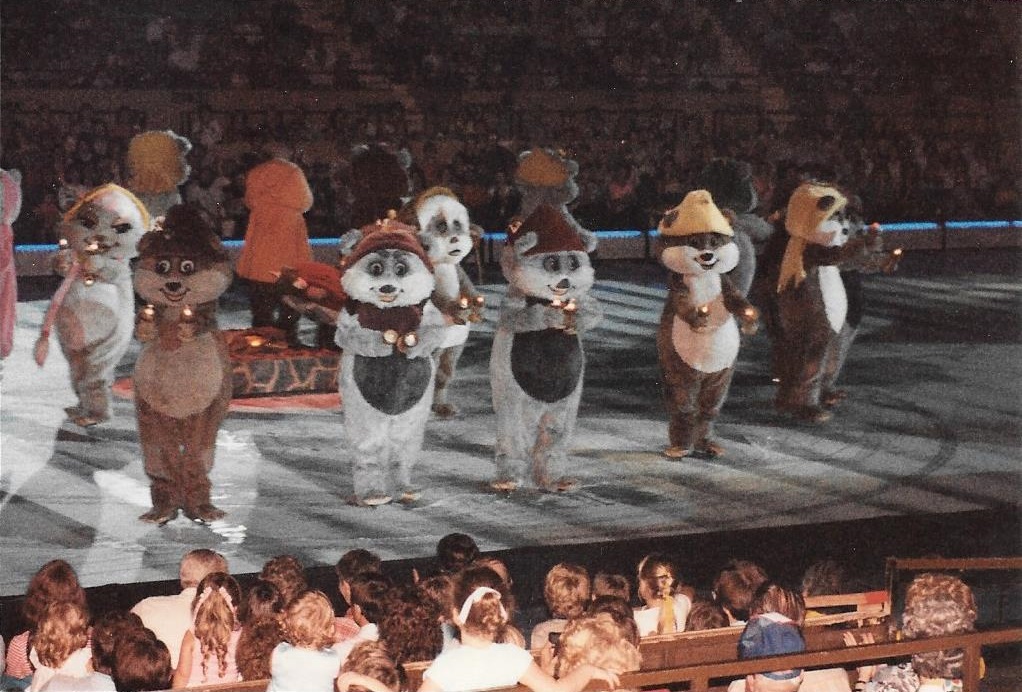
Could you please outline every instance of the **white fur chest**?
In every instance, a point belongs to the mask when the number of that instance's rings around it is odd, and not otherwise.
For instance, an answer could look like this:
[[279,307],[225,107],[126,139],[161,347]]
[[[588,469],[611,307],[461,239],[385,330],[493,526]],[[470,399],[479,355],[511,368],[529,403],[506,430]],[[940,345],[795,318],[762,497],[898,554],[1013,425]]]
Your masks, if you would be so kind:
[[446,263],[442,264],[434,264],[435,292],[442,298],[446,300],[455,300],[460,298],[460,287],[458,271],[458,265]]
[[834,332],[840,332],[844,324],[847,313],[847,297],[843,282],[838,267],[829,265],[818,267],[820,288],[824,306],[828,321]]
[[60,309],[64,312],[73,314],[81,329],[84,344],[93,344],[112,337],[116,344],[126,344],[130,342],[134,323],[133,294],[130,276],[117,283],[99,282],[88,285],[81,281],[77,281],[72,284]]
[[171,351],[161,348],[158,341],[146,343],[138,358],[134,374],[135,395],[143,399],[158,412],[173,418],[184,418],[204,410],[219,396],[225,373],[215,335],[207,332]]
[[699,276],[685,276],[684,281],[689,291],[692,304],[709,309],[707,326],[697,331],[677,316],[673,317],[671,337],[675,350],[681,359],[692,368],[701,372],[712,373],[731,367],[736,359],[740,342],[738,325],[726,308],[722,297],[720,276],[716,274]]

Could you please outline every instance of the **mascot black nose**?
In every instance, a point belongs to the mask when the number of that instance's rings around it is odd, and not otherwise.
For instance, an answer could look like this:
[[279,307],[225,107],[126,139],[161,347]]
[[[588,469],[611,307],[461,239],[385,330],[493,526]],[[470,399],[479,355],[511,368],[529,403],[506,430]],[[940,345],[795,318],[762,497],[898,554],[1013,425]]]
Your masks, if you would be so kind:
[[180,282],[174,281],[165,283],[165,287],[172,292],[176,292],[181,289],[182,285]]
[[396,292],[396,287],[392,285],[384,285],[379,288],[380,293],[388,294]]
[[571,285],[569,280],[566,278],[564,278],[555,286],[560,289],[565,289],[570,288]]
[[708,262],[713,260],[715,256],[713,252],[704,252],[699,255],[699,259],[704,262]]
[[450,243],[455,244],[459,242],[459,238],[456,236],[452,237],[451,237],[449,241]]

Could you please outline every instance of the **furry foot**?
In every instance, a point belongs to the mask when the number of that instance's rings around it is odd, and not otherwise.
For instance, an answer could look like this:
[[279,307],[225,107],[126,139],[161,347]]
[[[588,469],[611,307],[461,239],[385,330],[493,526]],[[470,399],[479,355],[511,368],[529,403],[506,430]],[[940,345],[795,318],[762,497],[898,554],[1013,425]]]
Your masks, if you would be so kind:
[[362,498],[357,498],[356,502],[361,506],[374,507],[383,505],[392,502],[392,497],[388,495],[372,495]]
[[458,411],[453,405],[444,403],[446,404],[435,404],[432,406],[432,410],[435,416],[440,419],[447,419],[452,418],[456,415]]
[[810,406],[799,406],[782,409],[782,410],[798,420],[810,423],[821,424],[826,422],[833,418],[833,413],[823,408]]
[[153,523],[161,526],[176,518],[178,514],[178,508],[158,508],[154,507],[147,512],[139,516],[139,520],[149,523]]
[[399,503],[407,504],[412,503],[418,501],[421,497],[421,492],[417,490],[405,490],[398,499]]
[[569,478],[561,478],[555,482],[547,484],[547,489],[559,492],[566,492],[574,489],[577,484],[576,480]]
[[187,517],[192,520],[199,523],[209,523],[223,518],[227,514],[213,505],[207,503],[201,505],[196,508],[186,508],[184,512]]
[[679,446],[671,446],[663,449],[663,455],[668,458],[677,459],[685,457],[691,454],[692,450]]
[[821,395],[821,405],[826,408],[833,408],[846,399],[848,395],[845,390],[838,389],[825,392]]
[[518,485],[517,481],[511,480],[496,480],[490,482],[489,485],[490,489],[500,492],[510,493],[517,489]]
[[101,414],[90,414],[79,410],[77,413],[70,416],[70,420],[77,425],[81,427],[90,427],[103,422],[109,419],[109,415]]
[[726,449],[722,446],[708,439],[702,439],[696,446],[696,450],[710,457],[718,457],[724,455]]

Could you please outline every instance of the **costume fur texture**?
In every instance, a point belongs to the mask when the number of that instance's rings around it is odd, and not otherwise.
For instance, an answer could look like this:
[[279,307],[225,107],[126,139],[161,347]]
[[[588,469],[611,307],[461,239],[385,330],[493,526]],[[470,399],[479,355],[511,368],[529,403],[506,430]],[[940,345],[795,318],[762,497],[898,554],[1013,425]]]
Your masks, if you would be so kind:
[[134,370],[135,407],[145,470],[150,480],[152,508],[139,518],[161,525],[174,518],[181,509],[190,520],[209,522],[223,517],[225,513],[211,503],[209,473],[213,466],[217,432],[227,412],[232,393],[232,371],[226,342],[217,325],[217,299],[231,285],[230,261],[220,241],[196,209],[185,206],[171,207],[162,225],[144,237],[139,245],[140,257],[134,280],[136,291],[148,304],[136,317],[135,335],[143,345]]
[[666,213],[659,225],[660,235],[655,248],[657,258],[670,272],[667,297],[657,335],[657,348],[669,418],[669,445],[664,454],[677,459],[697,452],[713,456],[721,455],[726,450],[712,439],[713,425],[727,397],[740,344],[739,320],[745,333],[754,333],[758,313],[735,287],[727,275],[739,262],[739,247],[734,241],[727,221],[716,207],[710,194],[703,189],[688,194],[681,204]]
[[14,235],[12,225],[19,215],[22,204],[21,173],[16,170],[0,170],[0,358],[8,358],[13,348],[13,342],[17,296],[17,282],[13,248]]
[[580,336],[596,326],[602,316],[599,304],[589,292],[594,282],[594,271],[588,256],[596,247],[596,236],[588,231],[577,232],[558,209],[542,204],[511,234],[501,256],[501,267],[509,286],[501,307],[490,359],[490,378],[497,425],[495,455],[496,477],[491,486],[504,492],[523,485],[546,489],[567,490],[574,484],[567,474],[569,446],[574,430],[583,386],[585,358]]
[[412,471],[420,452],[432,402],[436,367],[432,355],[444,342],[446,325],[442,314],[430,300],[435,284],[432,267],[415,235],[415,229],[395,221],[390,221],[347,233],[342,239],[341,285],[347,298],[337,322],[335,342],[342,349],[339,386],[343,402],[345,439],[353,456],[352,475],[356,503],[372,506],[390,502],[398,492],[401,501],[414,501],[420,494],[412,479]]
[[849,306],[847,293],[839,269],[873,264],[883,252],[881,235],[875,229],[849,241],[851,225],[846,209],[847,198],[834,187],[813,183],[802,183],[792,194],[785,213],[785,228],[790,236],[778,274],[777,293],[778,332],[773,336],[774,361],[779,382],[775,405],[779,410],[802,420],[821,423],[833,417],[829,408],[841,398],[833,386],[840,368],[833,366],[844,358],[840,355]]
[[163,216],[173,206],[182,202],[179,186],[187,180],[191,170],[186,158],[193,146],[188,139],[169,130],[144,132],[134,136],[129,143],[126,158],[129,176],[127,187],[144,203],[152,218]]
[[566,206],[576,199],[579,193],[576,177],[579,169],[576,161],[567,158],[555,149],[549,148],[537,148],[520,153],[514,177],[515,184],[521,195],[521,202],[518,216],[522,219],[526,218],[542,205],[548,205],[558,210],[579,233],[585,231]]
[[[80,426],[89,426],[108,420],[110,413],[110,387],[113,383],[115,369],[130,344],[133,325],[134,298],[130,260],[137,256],[137,243],[149,229],[150,218],[143,204],[127,190],[112,183],[90,191],[67,211],[60,228],[62,250],[57,253],[57,271],[66,276],[65,281],[51,307],[59,343],[69,365],[71,383],[79,402],[66,410],[70,419]],[[45,362],[48,325],[44,323],[43,333],[36,347],[36,359],[40,366]]]
[[712,159],[696,178],[695,187],[709,192],[717,206],[730,222],[734,235],[733,239],[739,250],[738,265],[727,274],[740,294],[748,296],[756,271],[756,246],[763,246],[775,230],[772,225],[754,213],[759,201],[753,181],[752,167],[748,163],[728,158]]
[[437,368],[432,410],[437,417],[449,418],[457,414],[457,408],[448,401],[448,387],[455,376],[457,363],[463,351],[470,332],[470,324],[481,320],[483,299],[462,266],[462,262],[471,252],[482,231],[470,223],[468,211],[453,192],[447,188],[437,187],[426,190],[418,196],[411,206],[418,235],[434,269],[435,287],[432,300],[444,316],[447,326],[444,344],[434,355]]

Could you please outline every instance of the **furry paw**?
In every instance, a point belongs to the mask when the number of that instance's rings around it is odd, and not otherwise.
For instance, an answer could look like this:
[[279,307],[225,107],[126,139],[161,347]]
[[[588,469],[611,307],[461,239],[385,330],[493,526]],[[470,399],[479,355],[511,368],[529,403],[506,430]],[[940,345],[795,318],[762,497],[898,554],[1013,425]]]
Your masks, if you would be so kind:
[[409,504],[418,501],[421,497],[421,492],[418,490],[412,489],[404,490],[397,501],[403,504]]
[[577,485],[577,481],[571,478],[563,477],[554,482],[546,485],[547,489],[557,492],[567,492],[573,490]]
[[518,482],[513,480],[497,480],[489,482],[489,488],[494,491],[506,493],[512,492],[518,488]]
[[392,499],[391,495],[374,494],[361,498],[356,498],[356,502],[359,506],[374,507],[390,503]]
[[679,446],[671,446],[663,449],[663,456],[673,459],[677,459],[685,457],[691,454],[692,450]]
[[435,416],[440,419],[449,419],[455,417],[459,411],[452,405],[447,403],[443,404],[433,404],[432,409]]
[[161,526],[176,518],[178,514],[178,508],[159,508],[155,507],[139,516],[139,519],[144,522],[157,524]]
[[81,427],[90,427],[103,422],[109,419],[109,415],[103,414],[89,413],[79,410],[75,413],[70,415],[70,420],[77,425]]
[[195,508],[186,508],[184,512],[187,517],[193,521],[200,523],[209,523],[223,518],[227,514],[222,510],[209,503],[205,503]]
[[708,439],[703,439],[698,442],[696,446],[696,451],[700,452],[710,457],[718,457],[724,455],[726,449],[722,446]]

